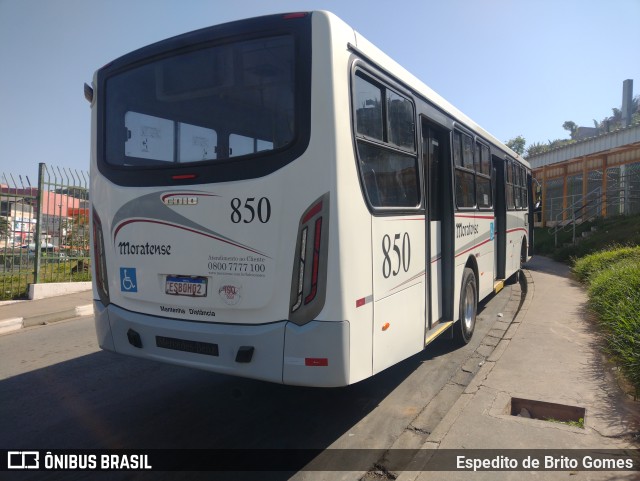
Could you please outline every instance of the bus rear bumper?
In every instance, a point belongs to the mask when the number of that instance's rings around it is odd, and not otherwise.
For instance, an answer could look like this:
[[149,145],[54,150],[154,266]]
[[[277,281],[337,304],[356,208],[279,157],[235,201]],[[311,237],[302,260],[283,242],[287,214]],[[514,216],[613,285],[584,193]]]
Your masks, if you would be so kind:
[[286,327],[285,346],[283,365],[283,380],[284,384],[323,387],[337,387],[349,384],[349,323],[345,321],[312,321],[302,326],[289,322]]
[[[185,321],[147,315],[128,311],[111,304],[105,308],[101,306],[95,306],[96,331],[101,348],[122,354],[220,373],[282,383],[282,355],[284,347],[284,336],[286,321],[260,325],[236,325]],[[243,349],[244,357],[238,354],[242,347],[252,347],[249,363],[247,360],[247,349]]]
[[257,325],[246,325],[194,322],[158,317],[131,312],[114,305],[104,306],[100,301],[94,301],[96,331],[99,344],[102,349],[132,356],[225,374],[294,385],[330,387],[348,385],[348,366],[349,322],[327,322],[313,321],[303,326],[298,326],[288,321]]

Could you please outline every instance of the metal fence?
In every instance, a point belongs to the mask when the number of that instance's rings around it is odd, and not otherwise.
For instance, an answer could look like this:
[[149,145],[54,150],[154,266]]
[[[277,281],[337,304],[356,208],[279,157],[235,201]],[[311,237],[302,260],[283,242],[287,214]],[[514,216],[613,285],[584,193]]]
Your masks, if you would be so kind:
[[49,166],[41,162],[38,171],[37,185],[33,187],[27,176],[1,173],[0,186],[0,300],[26,298],[30,283],[87,281],[91,279],[89,264],[89,177],[88,172]]
[[[601,197],[598,202],[591,202],[591,206],[584,201],[583,206],[579,206],[581,219],[585,220],[597,216],[633,215],[640,213],[640,162],[606,168],[606,179],[602,170],[596,170],[589,172],[586,181],[587,192],[592,192],[599,188]],[[545,216],[544,220],[538,217],[537,221],[543,221],[547,225],[553,226],[557,223],[571,219],[571,207],[580,204],[583,198],[582,194],[583,178],[580,174],[572,176],[551,178],[546,180],[546,193],[543,199]],[[545,182],[542,178],[539,183]]]

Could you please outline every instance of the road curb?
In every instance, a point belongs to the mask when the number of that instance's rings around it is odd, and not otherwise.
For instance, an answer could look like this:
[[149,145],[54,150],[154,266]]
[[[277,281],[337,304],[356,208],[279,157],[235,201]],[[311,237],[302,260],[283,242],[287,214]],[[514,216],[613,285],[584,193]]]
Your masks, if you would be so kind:
[[[519,326],[530,305],[532,296],[533,280],[528,271],[522,270],[527,280],[527,289],[524,293],[524,299],[522,299],[512,320],[510,327],[493,351],[487,358],[486,362],[482,367],[475,375],[463,393],[463,394],[444,417],[434,431],[427,440],[430,444],[437,443],[439,444],[478,390],[483,382],[489,375],[508,346],[515,331]],[[511,337],[506,337],[507,333],[511,333]]]
[[15,331],[21,329],[23,326],[23,320],[22,316],[17,318],[13,318],[2,320],[0,320],[0,334],[3,334]]
[[[482,366],[473,376],[458,398],[429,435],[422,445],[420,449],[438,449],[441,442],[464,410],[472,400],[483,382],[493,369],[508,346],[512,338],[527,312],[530,306],[534,290],[533,278],[527,269],[522,269],[526,282],[522,288],[519,301],[508,328],[504,332],[500,340],[493,348],[492,352],[488,354]],[[396,481],[414,481],[420,476],[420,471],[403,471],[396,474]],[[508,306],[516,303],[516,299],[509,298]]]
[[65,309],[60,311],[32,316],[0,320],[0,334],[14,331],[23,328],[32,327],[40,325],[45,325],[75,318],[93,315],[93,304],[85,304]]

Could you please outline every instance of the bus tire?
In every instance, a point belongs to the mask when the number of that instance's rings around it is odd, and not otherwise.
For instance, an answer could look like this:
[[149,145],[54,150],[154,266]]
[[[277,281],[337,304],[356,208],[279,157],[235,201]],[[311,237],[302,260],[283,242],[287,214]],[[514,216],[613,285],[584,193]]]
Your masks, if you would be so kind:
[[477,311],[477,286],[474,272],[470,267],[465,267],[462,280],[459,308],[459,321],[454,329],[454,339],[457,343],[462,345],[466,344],[471,340],[475,328]]
[[520,282],[520,278],[524,263],[526,262],[526,241],[527,240],[523,239],[520,249],[519,260],[518,266],[516,272],[507,280],[507,284],[516,284]]

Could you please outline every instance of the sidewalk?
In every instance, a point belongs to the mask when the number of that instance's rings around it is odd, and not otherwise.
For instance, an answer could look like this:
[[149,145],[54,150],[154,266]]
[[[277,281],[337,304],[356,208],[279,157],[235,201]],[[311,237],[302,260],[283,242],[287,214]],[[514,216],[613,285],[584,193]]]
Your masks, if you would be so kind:
[[[527,296],[521,309],[508,331],[467,388],[440,423],[430,434],[423,449],[455,449],[464,455],[464,449],[617,449],[638,448],[640,443],[640,402],[635,402],[620,389],[615,378],[613,368],[602,356],[594,326],[585,308],[587,298],[585,290],[569,277],[569,268],[544,257],[534,257],[524,271],[528,285]],[[522,478],[588,480],[613,479],[639,479],[639,473],[626,471],[599,472],[577,469],[573,471],[506,472],[502,471],[463,472],[402,472],[398,481],[423,481],[430,479],[467,480],[524,479]],[[560,418],[553,415],[535,416],[540,407],[537,403],[512,401],[513,398],[584,408],[584,428],[525,417]],[[550,405],[545,410],[560,413],[558,406]],[[511,415],[513,402],[515,413],[526,416]]]
[[92,293],[90,289],[85,291],[41,299],[33,300],[5,301],[0,302],[0,334],[26,327],[40,325],[93,314],[93,304]]

